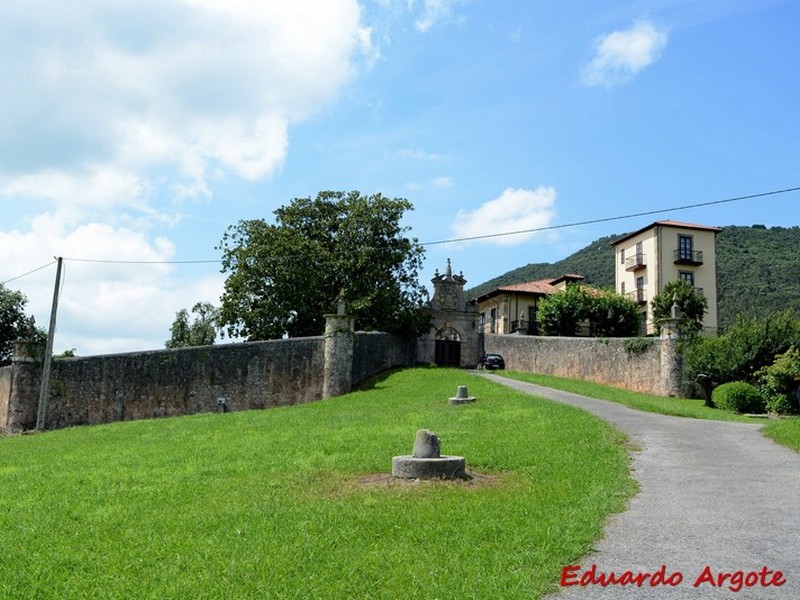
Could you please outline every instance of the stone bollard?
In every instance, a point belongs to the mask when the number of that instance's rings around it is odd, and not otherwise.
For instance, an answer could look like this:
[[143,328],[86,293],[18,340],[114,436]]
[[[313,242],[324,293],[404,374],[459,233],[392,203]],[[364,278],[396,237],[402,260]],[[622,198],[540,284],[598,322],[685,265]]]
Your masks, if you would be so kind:
[[438,437],[433,433],[426,429],[419,429],[416,434],[412,454],[413,458],[440,458],[440,442]]
[[458,386],[456,396],[449,398],[449,405],[457,405],[474,402],[476,401],[476,398],[468,395],[467,386]]

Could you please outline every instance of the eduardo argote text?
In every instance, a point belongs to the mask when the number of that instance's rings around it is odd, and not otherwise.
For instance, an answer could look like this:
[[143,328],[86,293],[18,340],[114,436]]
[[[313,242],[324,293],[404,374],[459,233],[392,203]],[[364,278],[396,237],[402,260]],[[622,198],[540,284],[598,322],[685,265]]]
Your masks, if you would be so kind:
[[642,572],[627,570],[619,573],[598,571],[597,566],[593,564],[587,569],[582,571],[580,564],[562,567],[561,586],[592,586],[677,587],[685,582],[695,588],[726,588],[734,592],[747,588],[762,587],[779,587],[787,583],[781,570],[773,570],[765,566],[758,570],[715,571],[708,565],[704,566],[694,578],[685,579],[683,571],[669,571],[665,565],[652,572]]

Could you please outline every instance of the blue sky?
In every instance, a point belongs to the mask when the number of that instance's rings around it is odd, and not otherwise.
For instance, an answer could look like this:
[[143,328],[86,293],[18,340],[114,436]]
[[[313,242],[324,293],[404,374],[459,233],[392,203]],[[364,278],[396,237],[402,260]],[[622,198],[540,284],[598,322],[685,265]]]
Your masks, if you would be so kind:
[[[163,347],[176,311],[203,300],[218,303],[224,279],[216,263],[168,264],[172,261],[219,260],[217,246],[226,228],[241,219],[271,218],[276,207],[323,190],[353,190],[409,199],[415,207],[405,221],[420,242],[546,227],[712,201],[800,186],[800,35],[800,4],[792,0],[509,1],[505,0],[142,0],[131,2],[33,0],[27,3],[0,0],[0,110],[0,281],[27,294],[29,311],[41,326],[48,322],[55,266],[16,278],[61,256],[67,257],[55,347],[91,354]],[[616,221],[471,242],[428,246],[424,282],[450,258],[472,286],[530,262],[555,262],[602,236],[634,230],[662,217],[713,225],[799,225],[800,191],[757,199]],[[75,259],[157,262],[162,264],[83,262]]]

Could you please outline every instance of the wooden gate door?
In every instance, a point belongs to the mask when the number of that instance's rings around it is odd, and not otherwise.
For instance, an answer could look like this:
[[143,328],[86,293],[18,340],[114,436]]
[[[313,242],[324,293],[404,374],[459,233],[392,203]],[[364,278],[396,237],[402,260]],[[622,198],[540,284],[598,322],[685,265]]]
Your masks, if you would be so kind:
[[436,340],[435,345],[435,363],[440,366],[447,366],[460,367],[461,341],[445,340]]

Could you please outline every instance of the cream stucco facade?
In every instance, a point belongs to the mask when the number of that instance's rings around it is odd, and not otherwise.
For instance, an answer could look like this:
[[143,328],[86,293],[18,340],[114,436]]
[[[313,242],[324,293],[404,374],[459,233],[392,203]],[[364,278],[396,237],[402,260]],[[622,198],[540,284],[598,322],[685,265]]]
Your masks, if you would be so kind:
[[479,316],[479,332],[484,333],[511,334],[516,333],[534,335],[539,334],[537,318],[539,302],[546,296],[563,291],[568,284],[578,283],[584,279],[582,275],[566,274],[561,277],[527,282],[499,287],[471,301],[476,308]]
[[653,298],[662,291],[666,283],[679,279],[685,280],[708,300],[708,308],[703,324],[705,333],[716,334],[717,325],[716,235],[721,228],[674,221],[658,221],[646,227],[613,242],[615,253],[615,272],[616,290],[638,303],[645,318],[646,333],[651,334],[657,333],[650,303]]

